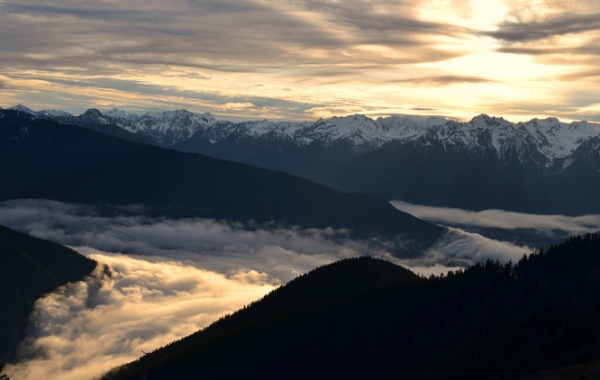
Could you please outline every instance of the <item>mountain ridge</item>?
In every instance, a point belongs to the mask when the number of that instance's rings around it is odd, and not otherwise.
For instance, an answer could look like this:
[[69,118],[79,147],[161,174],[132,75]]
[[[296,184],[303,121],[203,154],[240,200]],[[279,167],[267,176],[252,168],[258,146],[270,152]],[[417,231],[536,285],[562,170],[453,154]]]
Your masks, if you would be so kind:
[[384,234],[393,240],[408,240],[419,246],[429,246],[443,233],[444,229],[399,211],[387,202],[375,196],[341,192],[321,184],[282,172],[263,169],[244,164],[132,142],[77,126],[31,117],[21,111],[1,111],[0,116],[0,167],[7,185],[0,188],[0,199],[37,198],[84,204],[143,204],[149,206],[152,212],[173,217],[199,217],[247,222],[269,223],[273,221],[288,226],[300,226],[304,228],[345,228],[370,239]]
[[[500,155],[505,147],[501,146],[510,138],[533,139],[541,151],[550,159],[563,158],[572,153],[583,141],[600,134],[600,125],[584,121],[564,123],[553,117],[542,119],[534,118],[528,121],[513,123],[502,118],[481,114],[465,122],[439,116],[426,117],[397,115],[375,119],[359,114],[322,119],[312,122],[269,121],[264,120],[233,122],[219,120],[209,113],[195,113],[182,109],[173,111],[149,112],[139,115],[114,108],[104,113],[96,109],[90,109],[80,116],[93,113],[99,124],[113,124],[134,133],[147,134],[163,145],[174,146],[188,140],[195,134],[205,137],[210,136],[207,140],[212,143],[217,143],[234,133],[248,137],[258,138],[279,131],[281,137],[289,139],[299,146],[317,143],[330,144],[336,141],[345,140],[352,142],[356,148],[379,147],[390,141],[420,139],[434,126],[437,140],[451,142],[447,137],[455,137],[454,143],[473,144],[477,138],[471,132],[483,129],[493,132],[491,144]],[[77,117],[62,111],[50,110],[34,111],[22,104],[9,108],[20,110],[35,116],[52,117],[65,121]],[[220,136],[216,136],[212,129],[217,128],[223,130]],[[467,132],[459,136],[447,130]],[[516,135],[510,136],[511,128]],[[433,136],[429,131],[429,138]]]
[[[600,185],[600,175],[596,163],[600,154],[600,145],[593,143],[600,137],[600,125],[584,121],[564,123],[555,118],[533,119],[526,122],[512,123],[502,118],[481,114],[465,122],[439,117],[413,119],[397,116],[374,120],[360,114],[319,120],[315,122],[273,122],[265,120],[241,122],[219,121],[209,114],[196,114],[183,110],[135,115],[114,109],[111,117],[96,110],[86,112],[88,120],[97,119],[96,124],[74,120],[75,124],[129,139],[133,136],[153,140],[157,144],[188,153],[198,153],[218,158],[285,172],[314,180],[344,191],[374,194],[389,200],[399,200],[426,205],[480,210],[498,208],[512,211],[554,214],[580,215],[586,213],[600,213],[600,201],[592,191]],[[46,118],[47,112],[39,111],[35,117]],[[23,112],[34,112],[22,106]],[[61,121],[60,117],[47,119]]]

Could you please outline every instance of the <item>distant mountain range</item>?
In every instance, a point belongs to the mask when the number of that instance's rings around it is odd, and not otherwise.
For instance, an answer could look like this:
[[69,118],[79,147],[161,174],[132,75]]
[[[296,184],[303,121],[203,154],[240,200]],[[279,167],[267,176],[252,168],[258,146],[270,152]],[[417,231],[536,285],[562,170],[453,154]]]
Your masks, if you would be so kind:
[[446,230],[397,210],[383,199],[370,195],[344,193],[320,184],[285,173],[267,170],[243,164],[142,144],[17,110],[0,110],[0,172],[4,181],[0,191],[0,200],[27,198],[49,199],[73,203],[108,205],[145,205],[147,213],[172,217],[199,217],[242,222],[248,225],[272,223],[288,227],[348,229],[355,237],[398,242],[399,254],[420,254],[420,250],[431,246]]
[[600,125],[587,122],[563,123],[553,118],[532,120],[514,124],[500,118],[480,115],[465,123],[442,117],[417,117],[395,116],[374,120],[362,115],[321,119],[315,122],[285,122],[251,121],[238,123],[216,120],[211,114],[195,114],[184,110],[149,113],[140,116],[115,109],[103,114],[97,110],[89,110],[78,117],[59,111],[32,111],[21,105],[16,108],[41,118],[49,118],[114,134],[129,134],[128,138],[145,138],[163,146],[288,172],[325,183],[342,190],[370,193],[386,198],[430,205],[454,207],[476,210],[495,208],[522,212],[580,214],[600,212],[600,200],[594,191],[600,187]]
[[83,256],[72,250],[55,243],[25,235],[0,225],[0,362],[10,358],[20,341],[24,337],[29,316],[33,309],[34,302],[45,294],[68,282],[79,281],[92,272],[96,266],[96,262]]
[[[258,301],[190,336],[170,344],[104,376],[106,380],[150,378],[187,379],[198,378],[225,379],[514,379],[530,374],[553,374],[542,369],[553,369],[594,361],[600,357],[600,293],[600,235],[593,234],[572,238],[547,250],[525,257],[515,264],[490,261],[441,277],[421,278],[404,269],[384,261],[370,258],[349,259],[322,267],[294,280]],[[583,376],[590,368],[569,368],[570,378],[597,378],[600,372],[597,362],[587,377]],[[565,378],[535,376],[533,378]]]

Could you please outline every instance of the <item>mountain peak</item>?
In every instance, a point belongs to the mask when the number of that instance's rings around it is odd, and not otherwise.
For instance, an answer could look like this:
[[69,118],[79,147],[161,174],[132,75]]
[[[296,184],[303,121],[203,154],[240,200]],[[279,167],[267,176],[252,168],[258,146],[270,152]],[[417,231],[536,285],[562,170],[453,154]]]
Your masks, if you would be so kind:
[[18,104],[14,106],[9,108],[9,110],[13,110],[27,113],[32,115],[36,115],[37,113],[28,107],[22,104]]
[[501,117],[490,116],[486,114],[480,114],[472,119],[470,122],[473,126],[478,127],[485,127],[512,124]]
[[128,120],[132,120],[138,118],[138,114],[132,113],[128,111],[122,110],[115,108],[111,109],[111,110],[106,112],[106,115],[111,117],[124,119]]
[[81,116],[92,117],[100,117],[104,115],[98,109],[94,108],[91,108],[84,112],[85,113]]

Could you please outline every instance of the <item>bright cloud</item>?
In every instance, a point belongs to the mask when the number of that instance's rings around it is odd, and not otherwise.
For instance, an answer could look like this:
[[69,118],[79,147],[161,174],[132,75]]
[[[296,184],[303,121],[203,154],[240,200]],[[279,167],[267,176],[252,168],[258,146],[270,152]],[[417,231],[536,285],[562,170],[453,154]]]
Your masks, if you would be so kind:
[[[101,263],[95,273],[84,281],[69,284],[36,302],[33,317],[32,332],[19,349],[20,364],[8,367],[8,371],[12,377],[22,379],[91,379],[114,367],[136,359],[148,352],[188,335],[206,326],[220,317],[254,301],[275,288],[274,284],[265,281],[267,276],[254,271],[239,273],[229,278],[217,273],[199,269],[163,258],[150,262],[144,259],[129,256],[94,253],[88,256]],[[107,276],[103,269],[104,264],[110,269]]]

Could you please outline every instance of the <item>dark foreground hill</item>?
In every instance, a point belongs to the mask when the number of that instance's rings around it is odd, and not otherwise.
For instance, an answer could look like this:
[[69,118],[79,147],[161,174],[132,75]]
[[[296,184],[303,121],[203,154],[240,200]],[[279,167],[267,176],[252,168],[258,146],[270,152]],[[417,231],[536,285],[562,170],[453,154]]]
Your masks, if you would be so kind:
[[57,244],[22,234],[0,225],[0,299],[2,304],[0,308],[0,359],[6,359],[16,347],[17,343],[23,338],[29,315],[32,310],[34,301],[49,292],[66,283],[80,280],[91,272],[96,266],[96,262],[81,255],[72,250]]
[[151,379],[399,379],[510,379],[533,373],[542,368],[554,368],[589,362],[600,356],[600,234],[594,234],[583,237],[574,237],[562,244],[524,258],[515,265],[489,261],[443,277],[419,278],[410,272],[383,261],[365,258],[346,260],[318,269],[293,281],[257,302],[191,336],[160,349],[107,375],[104,379],[136,379],[145,374]]
[[149,212],[174,217],[201,217],[232,220],[245,222],[251,220],[261,223],[274,222],[288,226],[293,225],[309,228],[346,228],[362,236],[386,235],[395,239],[412,242],[415,248],[429,247],[445,230],[399,211],[382,199],[374,196],[339,192],[323,185],[281,172],[267,170],[232,162],[135,143],[83,128],[48,120],[43,120],[22,112],[3,110],[0,119],[0,169],[4,185],[0,187],[0,200],[20,198],[39,198],[87,204],[110,204],[114,205],[143,204],[149,208]]

